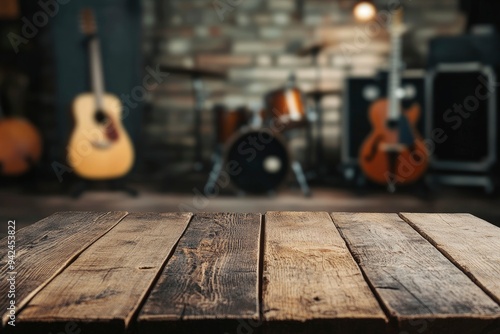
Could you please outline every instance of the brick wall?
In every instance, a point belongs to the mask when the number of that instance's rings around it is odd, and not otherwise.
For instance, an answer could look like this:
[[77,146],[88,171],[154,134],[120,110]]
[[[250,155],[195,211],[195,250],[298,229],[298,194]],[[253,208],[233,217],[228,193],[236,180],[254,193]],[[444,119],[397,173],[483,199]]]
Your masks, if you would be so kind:
[[[370,35],[368,41],[357,40],[367,28],[366,24],[355,22],[352,15],[354,0],[304,0],[302,12],[298,10],[299,0],[175,0],[166,1],[146,0],[144,4],[145,50],[149,56],[149,65],[163,64],[193,66],[227,71],[228,82],[205,81],[205,87],[208,95],[206,105],[207,112],[203,114],[203,134],[205,138],[205,154],[208,158],[211,147],[209,143],[213,135],[210,108],[215,103],[223,103],[232,108],[261,101],[263,95],[270,90],[281,86],[292,71],[296,74],[298,85],[304,92],[316,87],[316,69],[312,66],[310,58],[300,58],[294,55],[297,49],[315,42],[330,41],[331,45],[320,55],[321,77],[320,87],[342,89],[346,77],[350,75],[372,75],[386,65],[389,46],[387,33],[382,29]],[[145,119],[145,145],[151,148],[157,147],[161,153],[176,161],[188,161],[192,156],[192,127],[193,121],[191,87],[188,77],[170,76],[166,81],[151,97],[152,108],[147,112]],[[458,9],[458,0],[404,0],[406,21],[411,27],[405,39],[405,57],[411,67],[424,67],[428,40],[436,35],[457,34],[463,32],[464,20]],[[332,96],[324,99],[325,121],[325,142],[328,159],[334,160],[338,153],[341,129],[342,96]],[[387,9],[387,1],[376,1],[379,9]],[[217,13],[216,7],[223,11],[224,4],[228,6],[222,16]],[[303,144],[298,138],[293,144],[300,148]]]

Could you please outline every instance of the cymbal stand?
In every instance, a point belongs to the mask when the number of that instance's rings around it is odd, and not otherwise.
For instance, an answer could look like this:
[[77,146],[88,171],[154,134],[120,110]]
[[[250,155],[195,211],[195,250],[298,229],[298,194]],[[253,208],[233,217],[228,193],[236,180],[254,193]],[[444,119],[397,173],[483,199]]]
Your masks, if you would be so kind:
[[[315,103],[315,107],[317,116],[316,122],[317,130],[316,145],[317,159],[317,163],[318,167],[324,167],[324,160],[323,137],[323,118],[322,99],[324,95],[319,93],[313,95],[313,99]],[[316,67],[317,71],[317,80],[318,90],[321,83],[321,69],[318,60],[318,56],[320,51],[319,49],[313,53],[313,63]]]
[[194,110],[194,126],[195,148],[195,161],[193,166],[195,171],[202,171],[204,168],[202,153],[203,146],[202,148],[201,122],[201,114],[204,106],[205,98],[204,87],[203,82],[201,77],[197,75],[191,75],[192,83],[192,89],[195,101]]

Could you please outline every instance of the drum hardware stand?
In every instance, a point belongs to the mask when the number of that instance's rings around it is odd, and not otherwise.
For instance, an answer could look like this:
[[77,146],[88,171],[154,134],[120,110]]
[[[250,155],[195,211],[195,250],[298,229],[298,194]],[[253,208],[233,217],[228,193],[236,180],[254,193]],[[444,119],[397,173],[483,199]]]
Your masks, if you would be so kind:
[[195,161],[193,166],[195,171],[203,171],[204,167],[202,155],[202,147],[201,124],[201,112],[202,112],[205,100],[205,95],[203,89],[203,82],[200,76],[193,75],[192,80],[193,94],[195,98],[194,114],[195,138]]
[[304,196],[309,197],[312,195],[312,194],[302,167],[299,161],[293,161],[292,164],[292,169],[294,173],[296,179]]
[[209,177],[206,184],[205,183],[204,191],[210,194],[213,194],[214,189],[222,171],[223,166],[222,149],[219,145],[216,149],[212,156],[212,169],[209,174]]
[[[316,89],[306,95],[312,98],[314,105],[314,119],[309,121],[309,125],[307,130],[308,142],[308,146],[311,152],[308,156],[308,166],[312,166],[313,164],[312,154],[315,154],[316,159],[314,159],[315,168],[307,173],[309,179],[320,179],[324,177],[327,172],[327,166],[325,166],[324,155],[323,130],[323,117],[322,100],[324,96],[332,92],[320,90],[321,78],[321,69],[319,65],[318,57],[321,52],[327,45],[325,44],[317,44],[302,51],[301,55],[311,55],[312,64],[316,69]],[[316,142],[314,142],[312,127],[314,122],[315,128]]]
[[[312,194],[310,187],[308,183],[308,178],[307,178],[301,163],[300,162],[296,160],[292,160],[291,164],[291,168],[294,174],[296,180],[302,192],[305,197],[310,197]],[[284,134],[285,138],[286,138],[287,142],[290,142],[290,135],[288,134]]]
[[[302,165],[299,161],[295,160],[291,162],[291,167],[294,173],[295,178],[301,190],[305,197],[311,197],[311,191],[307,181],[307,179],[303,169]],[[295,73],[291,72],[287,81],[286,86],[287,90],[296,87],[296,78]],[[306,113],[307,126],[306,129],[306,134],[308,143],[308,147],[313,141],[312,134],[312,130]],[[313,51],[319,53],[321,48],[318,46],[318,50]],[[310,156],[308,153],[308,160]],[[289,141],[289,138],[286,139]]]
[[312,96],[315,104],[316,114],[316,135],[317,133],[316,142],[316,149],[317,159],[316,163],[321,175],[321,168],[323,165],[323,110],[321,104],[323,96],[320,92],[319,87],[321,83],[321,70],[319,65],[318,58],[321,49],[322,48],[318,47],[313,49],[312,54],[313,64],[316,68],[317,76],[317,85],[318,91]]
[[311,108],[307,108],[307,128],[306,126],[307,149],[308,151],[306,155],[306,164],[308,168],[312,168],[313,164],[315,163],[315,159],[314,154],[316,150],[316,148],[314,145],[314,135],[312,125],[317,119],[317,114],[315,110],[311,110]]
[[195,159],[193,167],[194,171],[203,171],[206,167],[203,160],[202,151],[203,147],[201,129],[201,115],[205,102],[206,95],[204,92],[203,78],[218,80],[223,80],[227,77],[225,73],[211,71],[198,68],[193,68],[177,66],[163,65],[159,68],[170,74],[175,74],[187,76],[191,77],[192,87],[192,91],[194,99],[194,117]]
[[320,92],[316,92],[312,97],[315,105],[316,115],[316,156],[316,163],[319,170],[321,170],[324,165],[323,146],[323,112],[321,104],[324,95]]

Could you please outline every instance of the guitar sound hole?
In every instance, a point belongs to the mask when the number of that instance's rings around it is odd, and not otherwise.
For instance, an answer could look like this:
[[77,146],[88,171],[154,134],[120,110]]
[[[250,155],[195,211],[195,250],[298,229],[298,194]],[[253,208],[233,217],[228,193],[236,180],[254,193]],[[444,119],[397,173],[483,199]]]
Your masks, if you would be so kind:
[[387,123],[387,127],[392,130],[396,129],[398,125],[398,120],[388,120]]
[[106,123],[107,119],[107,117],[105,113],[103,111],[99,110],[95,113],[95,121],[98,123],[102,124]]
[[414,144],[409,147],[411,154],[412,152],[412,157],[415,161],[416,163],[420,163],[422,160],[422,158],[420,154],[413,154],[417,149],[415,145],[416,144]]

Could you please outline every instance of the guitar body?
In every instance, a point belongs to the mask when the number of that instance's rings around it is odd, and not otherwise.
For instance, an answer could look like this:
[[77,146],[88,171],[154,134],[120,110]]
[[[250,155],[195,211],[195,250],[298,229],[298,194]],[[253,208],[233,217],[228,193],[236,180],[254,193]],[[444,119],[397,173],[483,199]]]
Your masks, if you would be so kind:
[[369,112],[369,117],[373,128],[372,132],[363,143],[360,152],[359,160],[360,166],[367,178],[379,184],[395,184],[402,185],[414,182],[420,178],[426,170],[429,162],[428,153],[424,142],[415,129],[420,115],[420,107],[416,104],[413,105],[401,115],[402,121],[408,125],[405,131],[410,131],[413,138],[412,143],[405,144],[401,143],[401,133],[403,130],[399,127],[392,127],[388,126],[388,99],[384,99],[374,102],[371,106]]
[[68,162],[77,174],[84,178],[94,180],[110,179],[122,177],[130,171],[134,161],[134,153],[131,141],[121,122],[121,102],[116,96],[104,93],[102,111],[106,116],[106,122],[97,122],[96,117],[95,95],[89,93],[78,95],[73,104],[73,113],[75,120],[75,127],[68,146]]
[[42,152],[42,142],[41,137],[37,129],[25,119],[17,118],[5,118],[0,121],[0,173],[4,175],[15,176],[22,174],[29,170],[40,159]]

